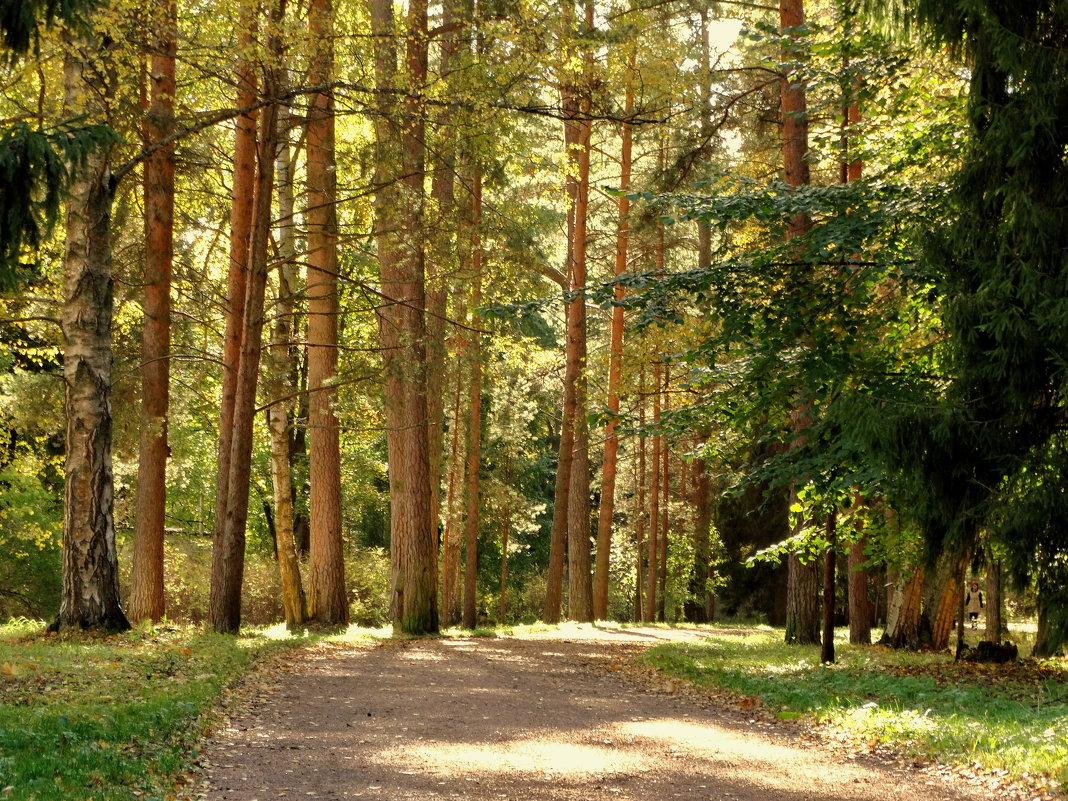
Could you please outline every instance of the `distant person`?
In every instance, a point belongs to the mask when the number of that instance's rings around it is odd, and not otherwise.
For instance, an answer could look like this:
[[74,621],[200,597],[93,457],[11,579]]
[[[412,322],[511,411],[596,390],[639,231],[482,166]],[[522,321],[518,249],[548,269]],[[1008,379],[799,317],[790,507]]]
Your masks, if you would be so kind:
[[965,600],[965,607],[973,630],[977,628],[978,618],[984,607],[984,598],[977,582],[971,581]]

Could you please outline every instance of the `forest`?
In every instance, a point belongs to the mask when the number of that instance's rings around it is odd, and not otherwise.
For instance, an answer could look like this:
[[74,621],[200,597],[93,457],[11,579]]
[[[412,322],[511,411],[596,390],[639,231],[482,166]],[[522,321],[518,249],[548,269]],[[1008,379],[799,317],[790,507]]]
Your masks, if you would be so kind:
[[850,642],[942,650],[963,630],[965,586],[979,580],[986,595],[986,640],[1002,641],[1010,611],[1037,618],[1035,655],[1059,655],[1068,635],[1068,48],[1068,6],[1051,0],[778,0],[109,0],[4,0],[0,11],[0,616],[49,619],[56,630],[122,630],[141,621],[187,620],[221,633],[284,619],[291,629],[354,622],[415,635],[495,623],[754,619],[785,627],[786,642],[833,644],[833,625],[849,625]]

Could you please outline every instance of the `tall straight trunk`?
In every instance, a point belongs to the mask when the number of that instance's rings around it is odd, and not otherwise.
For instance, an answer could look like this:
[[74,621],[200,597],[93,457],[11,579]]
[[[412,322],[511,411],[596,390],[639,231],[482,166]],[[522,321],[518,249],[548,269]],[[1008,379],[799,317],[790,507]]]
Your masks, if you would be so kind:
[[[780,100],[783,150],[783,171],[785,183],[792,187],[806,186],[811,182],[808,160],[808,127],[805,85],[795,79],[793,68],[784,67],[780,87]],[[788,562],[788,585],[786,642],[803,644],[819,642],[818,589],[818,570],[815,564],[804,565],[792,555]],[[804,0],[779,0],[780,31],[784,33],[797,29],[805,23]],[[808,233],[811,223],[807,213],[799,212],[787,223],[786,239],[790,240]],[[808,399],[801,399],[793,414],[795,435],[799,436],[808,419]],[[796,59],[796,54],[790,53],[788,47],[784,47],[783,61],[788,64]]]
[[[607,618],[609,573],[619,445],[619,437],[617,432],[621,390],[624,325],[624,312],[621,303],[626,291],[621,284],[616,284],[613,292],[616,303],[613,307],[611,323],[607,404],[611,417],[606,425],[602,464],[602,482],[598,512],[597,539],[593,594],[593,615],[596,620]],[[628,254],[630,201],[624,193],[619,199],[614,274],[619,276],[626,272]],[[632,163],[633,126],[625,120],[621,125],[621,167],[619,188],[622,193],[629,191]],[[631,77],[635,68],[635,52],[632,47],[628,61],[628,70],[625,84],[624,117],[630,116],[633,108],[633,91],[631,85]]]
[[[560,435],[554,491],[554,503],[551,529],[550,552],[545,600],[543,610],[543,620],[548,623],[559,623],[561,616],[562,588],[567,545],[569,496],[574,445],[575,393],[575,383],[571,375],[571,362],[565,352],[565,367],[562,397]],[[576,303],[572,301],[565,307],[565,329],[570,332],[572,317]]]
[[1002,612],[1003,606],[1001,574],[1002,570],[1002,564],[1000,559],[995,559],[988,547],[986,557],[987,569],[985,583],[985,637],[988,641],[997,643],[1001,642],[1004,627]]
[[[646,497],[646,449],[647,437],[638,436],[638,456],[635,483],[637,487],[634,517],[635,521],[635,551],[636,557],[635,570],[636,574],[634,620],[639,621],[644,620],[643,589],[643,578],[645,574],[643,570],[643,560],[645,547]],[[638,400],[639,431],[644,431],[646,418],[645,407],[645,373],[644,365],[640,368]]]
[[[453,109],[447,105],[442,108],[435,121],[437,130],[431,193],[437,212],[427,269],[426,304],[428,439],[431,515],[431,521],[436,530],[440,530],[442,517],[440,497],[443,467],[446,357],[445,329],[448,301],[448,279],[453,266],[454,231],[457,212],[455,197],[455,175],[458,145],[453,128]],[[440,79],[444,86],[449,85],[460,44],[459,23],[465,3],[460,0],[445,0],[442,5],[441,27],[446,31],[440,38],[438,65]]]
[[865,566],[867,558],[864,552],[865,540],[863,538],[850,544],[848,560],[848,595],[850,644],[870,644],[871,638],[872,615],[868,598],[869,576]]
[[441,554],[442,612],[442,625],[453,626],[461,621],[460,568],[460,507],[462,495],[461,471],[464,464],[462,443],[463,425],[461,417],[463,404],[462,397],[463,381],[461,363],[458,359],[455,374],[455,387],[450,429],[451,439],[446,502],[446,517]]
[[[268,249],[272,216],[272,194],[278,134],[276,105],[267,105],[262,112],[260,134],[256,152],[256,182],[249,255],[248,283],[242,318],[244,322],[236,381],[227,489],[227,502],[221,539],[213,550],[213,564],[209,615],[212,628],[219,633],[236,633],[240,625],[245,543],[252,461],[253,429],[264,320],[264,302],[268,271]],[[263,91],[266,97],[276,96],[280,82],[276,66],[264,69]],[[278,51],[277,32],[269,36],[271,53]],[[272,10],[275,24],[285,8],[281,4]]]
[[395,629],[412,635],[438,631],[436,572],[436,534],[431,517],[426,378],[424,183],[425,170],[424,109],[420,94],[427,75],[427,0],[409,2],[406,29],[406,87],[410,89],[400,114],[393,101],[396,57],[392,4],[387,0],[371,0],[370,4],[375,53],[376,90],[376,229],[382,290],[385,300],[378,310],[379,338],[383,353],[391,513],[392,609]]
[[[705,458],[701,455],[693,461],[693,479],[694,541],[693,546],[695,558],[691,590],[694,600],[694,618],[696,622],[706,623],[714,620],[716,600],[713,592],[709,589],[710,583],[715,576],[715,569],[712,558],[711,537],[712,510],[711,483]],[[710,432],[702,429],[699,433],[698,449],[702,449],[710,437]]]
[[[481,430],[482,352],[480,334],[476,331],[472,331],[469,393],[470,391],[467,457],[467,468],[464,585],[463,626],[468,629],[474,629],[477,622],[477,596],[479,511],[480,501],[479,466],[481,453]],[[481,226],[482,175],[477,167],[471,182],[472,192],[471,266],[472,272],[472,310],[477,309],[481,302],[482,273]]]
[[823,614],[823,624],[821,650],[821,663],[826,664],[835,662],[834,631],[837,537],[836,527],[837,523],[837,513],[833,511],[827,515],[825,523],[825,537],[828,543],[828,547],[824,559],[823,594],[822,610]]
[[[169,410],[170,294],[173,259],[174,199],[174,144],[160,148],[145,161],[143,178],[145,245],[144,278],[145,289],[141,363],[142,393],[141,427],[134,540],[128,613],[130,619],[159,621],[165,613],[164,590],[164,538],[166,503],[166,466],[169,453],[167,431]],[[160,143],[174,130],[175,70],[177,10],[176,0],[165,0],[158,6],[151,30],[152,50],[149,66],[149,102],[144,121],[145,142]]]
[[652,454],[650,469],[650,499],[647,570],[646,575],[646,598],[643,621],[652,623],[656,617],[657,603],[658,568],[659,562],[658,555],[660,516],[660,456],[662,448],[662,438],[660,431],[661,395],[660,395],[662,367],[659,361],[654,365],[653,388],[653,423],[655,432],[653,437]]
[[[795,79],[793,68],[785,67],[780,86],[780,98],[783,151],[784,183],[792,187],[807,186],[810,182],[810,172],[807,158],[808,148],[808,125],[805,84]],[[805,24],[804,0],[779,0],[780,31],[786,32],[797,29]],[[787,238],[791,239],[807,232],[811,224],[810,218],[803,212],[798,212],[788,223]],[[786,64],[796,60],[797,55],[785,51],[783,55]]]
[[[236,391],[245,322],[243,318],[249,278],[249,253],[256,179],[257,111],[237,116],[235,123],[231,217],[222,365],[223,369],[221,390],[215,511],[213,529],[213,554],[212,583],[224,581],[222,559],[214,555],[221,548],[229,494],[228,489]],[[234,76],[237,89],[235,101],[238,108],[249,108],[256,101],[257,79],[252,56],[258,23],[252,4],[242,0],[238,28],[241,32],[234,69]]]
[[[661,436],[661,458],[662,462],[660,507],[661,519],[659,527],[660,543],[658,548],[659,564],[657,571],[658,575],[659,597],[657,611],[657,619],[662,622],[666,620],[668,563],[669,519],[669,489],[670,485],[669,458],[670,451],[668,437]],[[667,390],[670,382],[670,366],[663,365],[663,399],[660,405],[665,412],[670,411],[670,397]]]
[[307,620],[307,607],[299,565],[300,553],[295,531],[294,494],[292,471],[292,445],[291,428],[297,391],[295,332],[295,303],[299,280],[296,257],[293,174],[289,141],[290,124],[288,110],[279,110],[279,145],[275,168],[279,219],[277,234],[278,249],[277,292],[270,349],[268,374],[270,403],[266,411],[270,440],[272,484],[275,514],[275,547],[281,582],[283,606],[287,628],[293,631]]
[[[711,38],[709,20],[709,12],[707,8],[700,8],[701,66],[701,105],[700,114],[702,139],[707,143],[712,137],[712,103],[714,74],[711,67]],[[706,222],[698,222],[698,247],[697,260],[699,269],[708,269],[711,265],[712,241],[710,224]]]
[[[335,124],[332,91],[312,93],[306,128],[307,164],[307,248],[309,443],[310,511],[309,610],[311,619],[324,624],[338,624],[348,622],[348,603],[345,590],[342,534],[339,424],[334,411],[338,358],[338,301]],[[311,0],[309,7],[309,33],[314,46],[308,80],[313,85],[326,85],[334,78],[333,0]]]
[[[112,428],[111,405],[112,369],[111,325],[113,310],[113,283],[111,261],[110,216],[113,194],[109,170],[110,148],[96,148],[74,169],[67,202],[64,265],[64,298],[62,312],[66,430],[65,489],[61,605],[54,629],[125,629],[130,627],[119,601],[118,569],[113,516]],[[88,41],[75,41],[69,36],[64,71],[64,107],[68,116],[85,116],[93,120],[104,120],[104,100],[112,94],[106,68],[84,60],[99,51]]]
[[[568,147],[568,155],[574,158],[574,176],[569,171],[568,194],[571,210],[569,232],[571,241],[569,273],[575,298],[569,320],[568,343],[568,374],[574,382],[575,409],[573,417],[574,441],[568,498],[567,528],[568,578],[568,615],[571,620],[586,622],[593,621],[591,567],[590,514],[589,426],[586,418],[587,382],[585,371],[587,351],[587,325],[584,290],[587,273],[587,239],[590,178],[591,99],[588,83],[591,66],[589,50],[583,53],[583,69],[577,85],[570,80],[562,89],[562,106],[571,116],[567,126],[571,131],[573,145]],[[594,22],[592,1],[584,3],[585,27],[591,30]],[[569,20],[573,12],[566,10]]]
[[497,621],[499,625],[504,625],[506,621],[507,601],[508,556],[510,544],[509,540],[510,530],[510,519],[506,513],[501,522],[501,563],[498,602],[498,610]]

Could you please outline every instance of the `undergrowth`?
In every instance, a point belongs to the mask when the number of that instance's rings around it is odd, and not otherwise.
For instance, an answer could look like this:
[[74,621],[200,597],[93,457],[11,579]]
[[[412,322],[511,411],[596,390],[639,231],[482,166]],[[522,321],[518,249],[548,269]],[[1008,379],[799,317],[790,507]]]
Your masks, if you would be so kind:
[[272,637],[259,633],[237,637],[209,634],[186,627],[145,627],[119,635],[46,634],[40,621],[16,620],[0,627],[0,797],[28,801],[66,801],[73,799],[124,801],[171,798],[195,759],[197,743],[211,722],[205,715],[236,680],[246,673],[257,659],[270,652],[307,641],[302,637]]
[[954,663],[951,656],[836,643],[837,663],[821,667],[818,647],[786,646],[779,630],[737,636],[719,635],[698,644],[671,644],[654,647],[641,658],[666,674],[735,693],[783,718],[812,717],[864,748],[885,744],[911,755],[972,764],[1018,777],[1047,776],[1061,786],[1068,784],[1068,661],[1031,661],[1001,666]]

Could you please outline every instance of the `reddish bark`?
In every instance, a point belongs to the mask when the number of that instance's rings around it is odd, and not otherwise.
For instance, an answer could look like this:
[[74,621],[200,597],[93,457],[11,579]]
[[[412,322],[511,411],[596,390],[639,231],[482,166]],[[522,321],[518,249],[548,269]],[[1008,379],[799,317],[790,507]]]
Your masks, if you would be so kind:
[[[248,286],[242,316],[244,327],[235,384],[226,507],[221,536],[213,549],[212,582],[209,614],[212,628],[219,633],[236,633],[240,625],[244,553],[248,508],[254,421],[264,319],[264,302],[268,271],[267,253],[272,219],[272,193],[274,174],[274,160],[277,148],[277,106],[265,106],[261,118],[261,133],[256,152],[257,175],[249,252]],[[276,69],[268,68],[264,75],[264,92],[269,97],[276,93],[278,83]]]
[[[391,552],[393,583],[393,617],[395,629],[411,635],[438,631],[436,572],[436,533],[431,518],[429,449],[427,433],[425,287],[424,179],[425,175],[424,109],[418,90],[406,94],[402,116],[393,103],[396,56],[392,6],[389,0],[370,0],[375,47],[376,95],[376,225],[382,292],[387,301],[377,310],[385,376],[385,396],[391,513]],[[425,85],[427,70],[427,0],[409,2],[406,31],[406,85],[419,89]]]
[[[236,580],[239,585],[226,593],[232,597],[215,611],[210,614],[213,627],[220,631],[236,631],[239,625],[240,583],[243,567],[238,571],[233,564],[234,555],[224,555],[224,532],[230,495],[229,486],[238,376],[246,322],[244,318],[250,271],[249,255],[256,181],[256,130],[258,113],[254,111],[237,117],[235,127],[230,247],[222,360],[223,368],[220,413],[215,513],[213,531],[212,587],[214,595],[223,591],[223,586]],[[237,88],[236,105],[240,108],[250,107],[256,99],[257,81],[254,66],[245,55],[253,46],[258,24],[247,3],[241,4],[239,55],[234,67]]]
[[[607,403],[611,417],[606,425],[602,464],[602,482],[598,514],[597,541],[593,596],[593,615],[596,620],[607,618],[609,573],[619,445],[617,429],[620,404],[624,326],[624,311],[620,303],[626,293],[622,284],[615,284],[613,295],[617,304],[612,308]],[[630,201],[624,193],[618,200],[618,217],[614,272],[617,277],[627,271]],[[620,192],[629,192],[632,162],[632,124],[623,121],[622,126]],[[633,107],[633,94],[630,77],[635,67],[635,53],[632,48],[625,87],[624,116],[629,116]]]
[[[169,453],[167,429],[169,411],[170,293],[173,258],[174,197],[174,144],[161,147],[145,160],[143,177],[145,245],[144,280],[145,289],[141,365],[142,389],[141,429],[134,539],[128,614],[130,619],[159,621],[165,613],[164,590],[164,537],[166,502],[166,466]],[[145,116],[143,133],[146,143],[160,143],[174,129],[176,31],[177,15],[175,0],[164,0],[152,29],[152,51],[149,68],[149,103]]]
[[[345,588],[342,534],[339,424],[334,411],[338,358],[338,301],[335,127],[332,91],[312,93],[306,128],[307,156],[307,227],[308,367],[310,515],[309,610],[310,618],[326,625],[348,622],[348,601]],[[327,85],[332,78],[334,69],[332,0],[312,0],[309,6],[309,32],[314,48],[308,80],[314,85]]]

